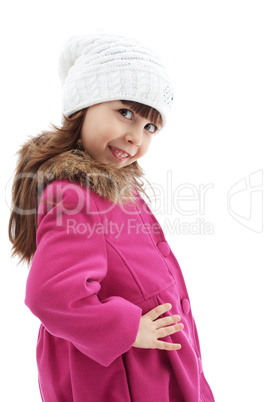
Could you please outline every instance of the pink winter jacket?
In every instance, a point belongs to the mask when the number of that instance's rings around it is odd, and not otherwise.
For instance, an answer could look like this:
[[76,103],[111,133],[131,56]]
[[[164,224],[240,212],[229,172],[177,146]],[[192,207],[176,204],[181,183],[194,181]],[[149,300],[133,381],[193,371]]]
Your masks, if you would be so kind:
[[[187,402],[213,402],[214,398],[203,372],[198,337],[188,295],[180,267],[165,238],[161,227],[145,202],[137,192],[138,206],[115,204],[80,185],[64,180],[55,180],[44,189],[38,212],[37,247],[27,281],[25,303],[41,322],[37,348],[37,357],[40,391],[44,402]],[[163,339],[183,345],[180,351],[167,351],[131,347],[135,341],[141,316],[158,305],[168,302],[173,306],[167,315],[178,314],[183,318],[184,330]]]

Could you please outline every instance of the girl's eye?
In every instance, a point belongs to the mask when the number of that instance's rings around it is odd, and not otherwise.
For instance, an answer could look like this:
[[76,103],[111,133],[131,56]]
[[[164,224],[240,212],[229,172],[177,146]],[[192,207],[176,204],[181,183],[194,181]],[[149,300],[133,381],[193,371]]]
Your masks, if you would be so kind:
[[[128,119],[130,119],[132,118],[134,114],[131,110],[127,109],[120,109],[119,112],[122,116]],[[151,133],[155,133],[159,130],[158,129],[154,124],[150,123],[148,123],[145,127],[145,129]]]
[[133,113],[131,110],[127,109],[120,109],[120,111],[119,111],[121,115],[129,119],[132,117]]
[[156,133],[158,129],[154,124],[150,123],[146,125],[145,128],[151,133]]

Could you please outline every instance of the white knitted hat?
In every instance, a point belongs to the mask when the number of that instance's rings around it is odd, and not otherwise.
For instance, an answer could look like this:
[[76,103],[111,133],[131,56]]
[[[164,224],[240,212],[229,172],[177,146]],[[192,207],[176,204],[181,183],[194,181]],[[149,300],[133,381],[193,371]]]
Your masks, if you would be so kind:
[[63,114],[68,117],[77,111],[95,104],[115,100],[125,100],[134,101],[148,105],[159,111],[162,117],[164,126],[166,119],[166,113],[171,107],[173,100],[173,95],[169,79],[159,58],[149,49],[145,47],[135,40],[110,33],[73,37],[66,42],[60,55],[59,66],[59,72],[63,87]]

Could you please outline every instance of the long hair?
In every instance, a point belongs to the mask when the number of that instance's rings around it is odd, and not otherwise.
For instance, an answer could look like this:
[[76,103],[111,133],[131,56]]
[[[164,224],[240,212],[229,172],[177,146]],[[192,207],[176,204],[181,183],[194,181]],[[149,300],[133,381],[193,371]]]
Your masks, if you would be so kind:
[[[48,131],[44,131],[39,135],[35,137],[31,137],[21,148],[18,152],[19,156],[12,188],[12,205],[8,231],[10,240],[12,244],[12,256],[18,255],[21,263],[24,259],[29,264],[36,250],[37,213],[38,197],[38,187],[36,177],[38,171],[41,166],[50,159],[64,152],[69,151],[75,148],[81,135],[81,131],[87,108],[74,113],[70,118],[63,115],[63,122],[61,127],[52,126],[52,130]],[[148,118],[155,125],[162,125],[162,119],[160,113],[155,109],[149,106],[135,102],[122,100],[122,103],[129,106],[134,112],[145,118]]]

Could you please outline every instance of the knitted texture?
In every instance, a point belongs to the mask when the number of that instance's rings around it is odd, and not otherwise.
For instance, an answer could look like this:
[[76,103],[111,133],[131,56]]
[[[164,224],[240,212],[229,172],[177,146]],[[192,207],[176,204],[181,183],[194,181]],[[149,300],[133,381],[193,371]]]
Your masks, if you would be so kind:
[[135,40],[118,35],[107,33],[105,34],[71,37],[65,44],[60,55],[59,66],[59,73],[62,81],[63,101],[63,114],[68,117],[77,111],[98,103],[115,100],[127,100],[134,101],[148,105],[159,111],[162,117],[164,126],[166,121],[166,115],[172,106],[173,96],[170,81],[159,57],[152,51]]

